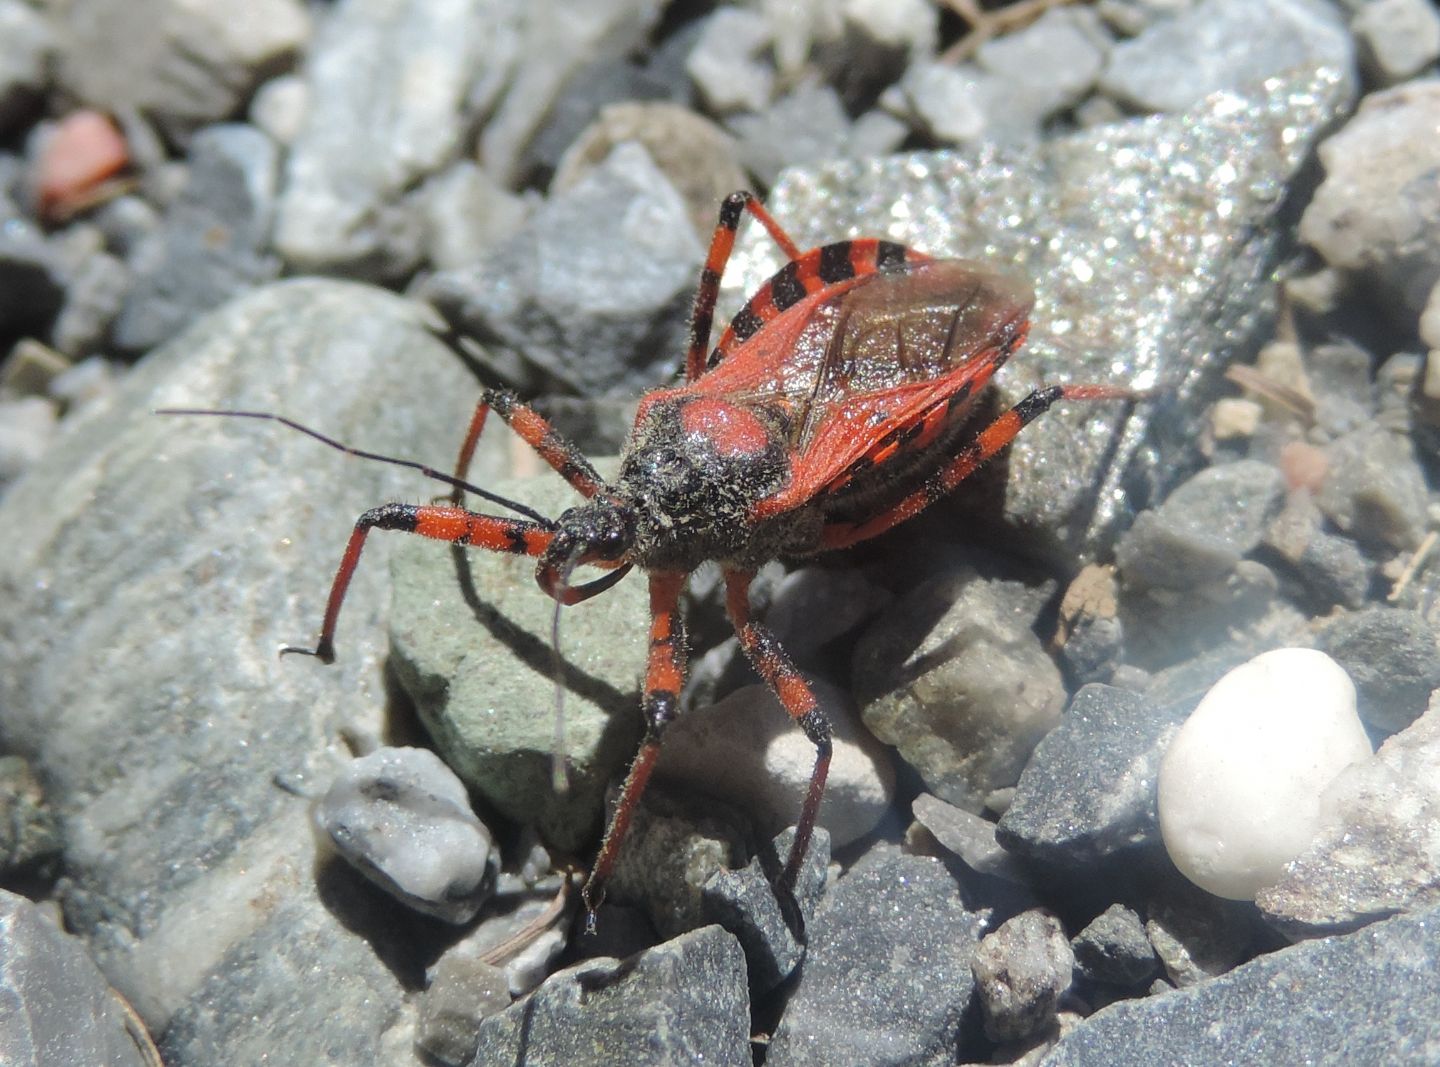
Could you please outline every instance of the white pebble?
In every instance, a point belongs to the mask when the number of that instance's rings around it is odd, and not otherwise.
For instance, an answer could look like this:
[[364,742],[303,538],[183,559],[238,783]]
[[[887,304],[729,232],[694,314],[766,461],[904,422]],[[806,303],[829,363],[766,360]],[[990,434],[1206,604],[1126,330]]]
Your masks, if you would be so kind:
[[347,765],[315,809],[315,820],[346,860],[379,886],[416,909],[456,924],[471,920],[493,888],[499,863],[489,832],[472,811],[464,784],[432,751],[416,748],[382,748]]
[[1344,670],[1326,654],[1313,650],[1292,648],[1268,652],[1231,671],[1210,690],[1175,736],[1162,762],[1158,782],[1158,815],[1164,842],[1175,865],[1191,881],[1217,896],[1246,901],[1279,879],[1286,864],[1304,852],[1323,824],[1322,793],[1345,767],[1371,757],[1371,746],[1356,712],[1355,687]]
[[707,17],[699,39],[687,58],[686,70],[710,111],[721,113],[736,111],[760,111],[771,100],[774,88],[774,71],[761,55],[771,41],[769,28],[760,13],[740,8],[721,8]]
[[46,398],[30,396],[0,402],[0,487],[14,480],[41,457],[49,445],[56,431],[57,415],[54,405]]

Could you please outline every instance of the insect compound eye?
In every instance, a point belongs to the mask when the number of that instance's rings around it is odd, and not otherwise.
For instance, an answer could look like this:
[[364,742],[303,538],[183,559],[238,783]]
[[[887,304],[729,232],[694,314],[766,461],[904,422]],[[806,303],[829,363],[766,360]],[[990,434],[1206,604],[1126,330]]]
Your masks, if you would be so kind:
[[619,559],[627,553],[634,543],[633,521],[628,512],[619,507],[608,507],[594,512],[594,521],[588,535],[592,559],[611,561]]
[[551,553],[560,553],[584,562],[613,561],[621,559],[634,543],[633,518],[623,506],[606,501],[598,501],[568,510],[559,519],[560,532],[551,546]]

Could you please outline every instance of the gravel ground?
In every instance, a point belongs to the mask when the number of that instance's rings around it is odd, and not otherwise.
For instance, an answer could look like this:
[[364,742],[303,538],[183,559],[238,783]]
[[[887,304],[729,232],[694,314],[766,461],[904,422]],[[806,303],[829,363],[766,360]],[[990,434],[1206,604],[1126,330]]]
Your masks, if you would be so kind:
[[[216,0],[0,0],[0,869],[0,1053],[4,1064],[800,1064],[1435,1063],[1440,1052],[1440,568],[1434,548],[1440,511],[1440,14],[1428,0],[922,0],[821,2],[266,0],[237,9]],[[751,671],[726,621],[719,571],[697,571],[683,599],[691,666],[675,724],[589,934],[577,890],[637,741],[648,627],[642,577],[556,615],[526,559],[375,532],[340,616],[334,667],[275,650],[312,641],[345,539],[366,508],[445,493],[416,472],[340,454],[271,421],[153,415],[172,407],[277,412],[357,447],[448,471],[481,387],[514,389],[593,457],[619,452],[641,396],[682,373],[692,299],[723,198],[753,188],[801,249],[867,236],[1020,274],[1037,296],[1027,342],[979,405],[993,416],[1045,383],[1102,384],[1131,395],[1059,403],[958,491],[892,532],[847,552],[766,564],[750,596],[834,723],[835,753],[821,825],[793,898],[774,894],[815,754]],[[470,482],[554,518],[578,498],[493,416],[470,468]],[[718,298],[724,324],[785,262],[753,219],[743,223]],[[1283,647],[1334,663],[1222,702],[1227,672]],[[1259,867],[1215,871],[1237,840]]]

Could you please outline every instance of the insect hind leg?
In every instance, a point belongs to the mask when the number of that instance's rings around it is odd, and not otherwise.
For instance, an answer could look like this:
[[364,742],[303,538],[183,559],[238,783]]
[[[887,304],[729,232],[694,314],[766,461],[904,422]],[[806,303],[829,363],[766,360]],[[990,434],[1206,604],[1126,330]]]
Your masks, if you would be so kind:
[[1098,385],[1057,385],[1035,390],[983,428],[960,448],[954,457],[921,485],[880,514],[859,522],[840,522],[828,524],[822,529],[820,550],[825,551],[847,547],[879,535],[912,517],[951,492],[985,462],[1009,445],[1024,427],[1061,399],[1101,400],[1106,399],[1136,400],[1140,394],[1126,387]]
[[705,370],[706,353],[721,279],[733,249],[736,234],[743,212],[747,210],[761,223],[789,260],[797,260],[801,254],[794,242],[751,192],[741,190],[733,193],[723,202],[697,290],[692,312],[690,338],[686,361],[686,377],[688,381],[695,381]]
[[370,509],[357,520],[333,580],[318,641],[315,647],[285,646],[280,654],[298,654],[314,656],[328,664],[335,660],[334,639],[339,613],[371,529],[396,530],[455,544],[520,555],[537,556],[543,553],[555,536],[552,528],[535,522],[505,517],[476,514],[457,507],[393,503]]

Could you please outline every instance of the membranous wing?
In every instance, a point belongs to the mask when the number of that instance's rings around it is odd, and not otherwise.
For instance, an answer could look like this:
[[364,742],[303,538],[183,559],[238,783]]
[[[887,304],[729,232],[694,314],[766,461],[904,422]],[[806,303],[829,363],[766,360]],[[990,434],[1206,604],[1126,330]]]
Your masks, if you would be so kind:
[[1026,281],[976,263],[958,260],[921,260],[891,271],[868,274],[819,291],[786,310],[702,379],[704,386],[743,402],[780,408],[784,413],[793,459],[791,485],[764,503],[764,513],[780,512],[848,482],[847,471],[860,466],[873,469],[906,444],[924,445],[906,433],[933,435],[966,415],[970,402],[1023,338],[1034,297]]

